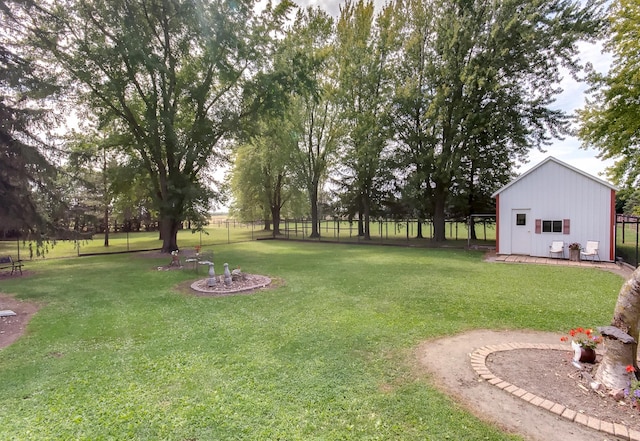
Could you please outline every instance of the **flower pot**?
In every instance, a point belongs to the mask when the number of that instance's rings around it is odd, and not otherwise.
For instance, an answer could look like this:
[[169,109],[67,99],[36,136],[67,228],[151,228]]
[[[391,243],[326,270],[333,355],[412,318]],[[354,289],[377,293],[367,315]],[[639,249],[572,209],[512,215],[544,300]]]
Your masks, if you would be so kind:
[[581,260],[580,255],[580,250],[578,249],[570,249],[569,252],[569,257],[570,261],[579,261]]
[[574,355],[573,360],[577,362],[588,363],[594,363],[596,360],[596,354],[595,349],[584,347],[577,343],[573,341],[571,344],[574,351]]

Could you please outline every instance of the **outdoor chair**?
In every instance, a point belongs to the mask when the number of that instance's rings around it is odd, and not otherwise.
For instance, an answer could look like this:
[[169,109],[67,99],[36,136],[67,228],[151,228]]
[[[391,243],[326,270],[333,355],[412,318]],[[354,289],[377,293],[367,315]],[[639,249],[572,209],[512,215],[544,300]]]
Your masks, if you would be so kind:
[[592,262],[595,260],[596,256],[599,262],[600,260],[598,249],[599,247],[599,241],[587,241],[584,249],[580,253],[582,259],[589,260],[585,258],[591,257]]
[[554,255],[557,257],[564,258],[564,241],[553,241],[549,248],[549,257],[554,257]]

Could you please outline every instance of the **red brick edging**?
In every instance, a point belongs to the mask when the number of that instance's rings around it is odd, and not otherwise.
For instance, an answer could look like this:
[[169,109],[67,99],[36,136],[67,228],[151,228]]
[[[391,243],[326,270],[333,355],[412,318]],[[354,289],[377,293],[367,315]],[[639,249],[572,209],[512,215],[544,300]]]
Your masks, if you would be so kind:
[[490,371],[486,365],[487,356],[495,352],[523,349],[534,349],[567,351],[566,345],[526,343],[506,343],[508,344],[490,345],[477,349],[470,354],[472,367],[481,378],[491,384],[531,404],[544,409],[569,420],[596,430],[631,441],[640,441],[640,432],[632,429],[625,425],[606,421],[579,413],[560,404],[542,398],[497,377]]

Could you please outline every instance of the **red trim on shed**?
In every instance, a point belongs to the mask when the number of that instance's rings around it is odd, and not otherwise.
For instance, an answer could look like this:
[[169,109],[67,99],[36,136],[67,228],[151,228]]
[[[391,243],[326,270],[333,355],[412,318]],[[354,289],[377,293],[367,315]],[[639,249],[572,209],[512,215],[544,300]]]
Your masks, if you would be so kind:
[[610,229],[610,260],[615,262],[615,238],[616,216],[616,209],[615,205],[616,193],[612,188],[611,193],[611,200],[610,202],[611,206]]
[[535,234],[541,234],[542,228],[542,220],[540,219],[536,219],[535,222]]
[[500,209],[500,194],[496,195],[496,215],[497,213],[496,220],[496,254],[500,254],[499,242],[500,244],[500,220],[501,216]]
[[570,219],[563,219],[563,234],[566,235],[570,234]]

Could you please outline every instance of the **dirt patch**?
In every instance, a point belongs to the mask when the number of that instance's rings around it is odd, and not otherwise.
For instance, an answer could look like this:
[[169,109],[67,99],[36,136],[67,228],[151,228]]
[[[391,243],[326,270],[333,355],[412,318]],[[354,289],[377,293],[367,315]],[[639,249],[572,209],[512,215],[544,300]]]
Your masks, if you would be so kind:
[[228,295],[260,289],[267,287],[271,282],[271,278],[261,275],[243,273],[242,277],[238,277],[237,279],[230,282],[229,287],[225,284],[223,275],[216,277],[217,283],[213,286],[209,286],[209,278],[200,279],[197,281],[191,284],[191,289],[200,294],[209,295]]
[[0,317],[0,348],[3,348],[11,344],[19,338],[25,331],[27,325],[31,318],[38,310],[39,306],[33,303],[18,300],[8,295],[0,293],[0,310],[10,310],[16,313],[16,316]]
[[[531,441],[594,441],[613,440],[617,438],[568,420],[531,404],[482,380],[470,365],[470,353],[483,346],[510,343],[530,343],[559,344],[559,335],[541,332],[476,330],[455,336],[424,342],[415,351],[419,365],[431,374],[437,387],[455,399],[461,406],[482,419],[493,423],[507,431],[518,434]],[[633,414],[621,413],[617,403],[609,397],[603,397],[590,390],[584,391],[586,379],[579,378],[574,367],[570,365],[570,347],[567,352],[551,350],[513,350],[493,354],[487,363],[487,367],[498,377],[544,398],[559,403],[573,403],[574,409],[606,421],[605,415],[617,415],[617,421],[628,421]]]
[[12,278],[30,277],[34,274],[33,271],[27,270],[23,268],[22,273],[20,273],[17,269],[12,275],[11,273],[11,269],[7,270],[0,270],[0,280],[2,280]]

